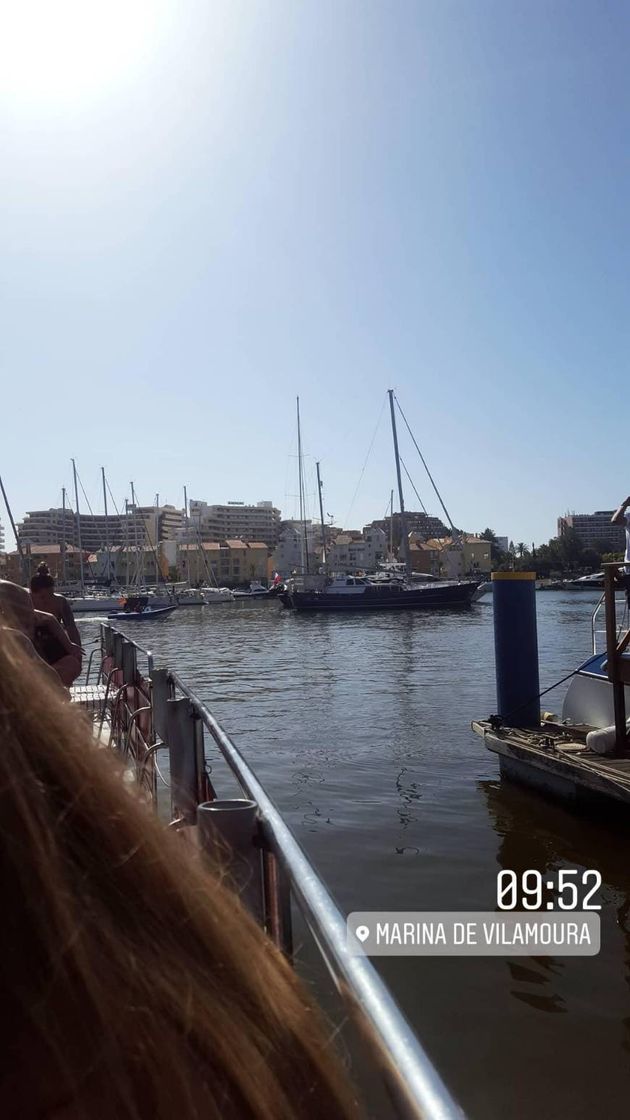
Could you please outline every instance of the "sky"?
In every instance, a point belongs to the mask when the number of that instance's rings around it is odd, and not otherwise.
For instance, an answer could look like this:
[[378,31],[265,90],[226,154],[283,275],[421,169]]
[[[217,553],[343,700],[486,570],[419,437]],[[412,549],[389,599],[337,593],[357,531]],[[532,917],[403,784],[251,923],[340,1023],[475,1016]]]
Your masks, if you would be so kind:
[[[272,500],[288,518],[298,514],[296,395],[300,395],[308,513],[316,515],[315,462],[320,460],[326,513],[350,529],[385,514],[395,476],[386,392],[393,387],[455,524],[537,544],[555,535],[558,514],[615,507],[630,491],[624,415],[629,350],[630,188],[630,6],[605,0],[380,0],[110,0],[107,4],[81,0],[0,2],[0,378],[0,471],[17,521],[26,510],[61,505],[61,487],[72,488],[72,457],[91,508],[101,511],[100,467],[120,508],[134,483],[138,501],[182,503],[182,490],[210,502]],[[427,510],[440,514],[439,503],[401,421],[401,455]],[[419,508],[408,481],[405,505]]]

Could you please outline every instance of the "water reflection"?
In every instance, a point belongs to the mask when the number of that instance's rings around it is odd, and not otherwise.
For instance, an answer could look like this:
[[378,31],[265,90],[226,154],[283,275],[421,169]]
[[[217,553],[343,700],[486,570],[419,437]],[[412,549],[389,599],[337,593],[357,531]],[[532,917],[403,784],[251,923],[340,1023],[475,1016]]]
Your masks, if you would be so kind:
[[[552,876],[561,868],[596,869],[602,874],[602,886],[597,900],[601,905],[601,948],[599,960],[603,969],[610,966],[618,938],[621,942],[621,977],[630,993],[630,867],[627,854],[630,841],[630,826],[621,813],[580,812],[548,800],[539,794],[506,781],[483,781],[478,784],[483,794],[493,826],[499,838],[495,857],[500,868],[513,870],[519,874],[530,868],[540,871],[543,875]],[[555,1013],[567,1012],[567,1003],[562,991],[562,976],[568,966],[575,970],[574,960],[532,957],[528,963],[505,961],[513,981],[512,995],[540,1011]],[[630,1020],[624,1019],[623,1047],[630,1051]],[[586,968],[591,964],[584,959],[581,963]]]

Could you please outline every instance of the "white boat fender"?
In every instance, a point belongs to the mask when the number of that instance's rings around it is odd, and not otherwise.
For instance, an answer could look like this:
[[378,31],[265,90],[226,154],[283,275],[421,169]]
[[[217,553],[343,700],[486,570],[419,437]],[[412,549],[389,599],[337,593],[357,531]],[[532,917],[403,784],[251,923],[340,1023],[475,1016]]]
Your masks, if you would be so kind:
[[[613,755],[616,750],[616,730],[614,725],[594,730],[588,733],[586,737],[586,748],[596,753],[602,755]],[[626,722],[626,731],[630,733],[630,718]]]

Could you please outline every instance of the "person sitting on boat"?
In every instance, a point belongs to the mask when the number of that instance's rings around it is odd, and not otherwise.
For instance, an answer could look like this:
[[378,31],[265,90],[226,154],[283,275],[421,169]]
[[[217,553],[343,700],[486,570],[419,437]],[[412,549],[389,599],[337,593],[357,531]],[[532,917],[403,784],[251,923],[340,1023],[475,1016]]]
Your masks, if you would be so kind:
[[4,1120],[264,1120],[358,1120],[360,1109],[332,1045],[334,1030],[326,1028],[296,973],[228,888],[221,870],[192,857],[185,842],[133,797],[112,752],[97,747],[80,713],[43,682],[29,661],[0,630],[0,886],[4,915],[0,927],[0,974],[4,1064],[0,1087],[0,1114]]
[[31,597],[26,589],[9,581],[0,580],[0,629],[9,633],[17,647],[37,665],[39,671],[52,683],[59,686],[61,682],[59,675],[40,654],[35,645],[36,616]]
[[610,523],[617,525],[624,525],[626,537],[626,545],[624,557],[624,562],[626,566],[624,570],[625,574],[624,582],[625,584],[627,601],[630,609],[630,497],[627,497],[615,512]]
[[35,574],[30,581],[31,596],[36,609],[52,615],[56,618],[66,631],[71,642],[81,648],[81,639],[70,604],[64,596],[55,591],[55,581],[49,570],[48,565],[44,563],[40,563]]

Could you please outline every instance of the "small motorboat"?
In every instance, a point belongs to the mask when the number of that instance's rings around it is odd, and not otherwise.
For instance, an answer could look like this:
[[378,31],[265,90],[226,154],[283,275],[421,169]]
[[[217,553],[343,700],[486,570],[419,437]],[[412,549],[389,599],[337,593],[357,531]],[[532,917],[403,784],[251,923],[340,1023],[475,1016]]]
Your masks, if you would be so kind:
[[160,617],[165,617],[178,608],[176,604],[166,606],[154,607],[148,605],[148,596],[134,596],[128,598],[119,611],[108,614],[108,618],[112,619],[130,621],[154,619]]
[[250,599],[254,598],[258,599],[271,597],[269,589],[257,582],[251,582],[248,590],[239,589],[233,590],[233,597],[236,599]]

